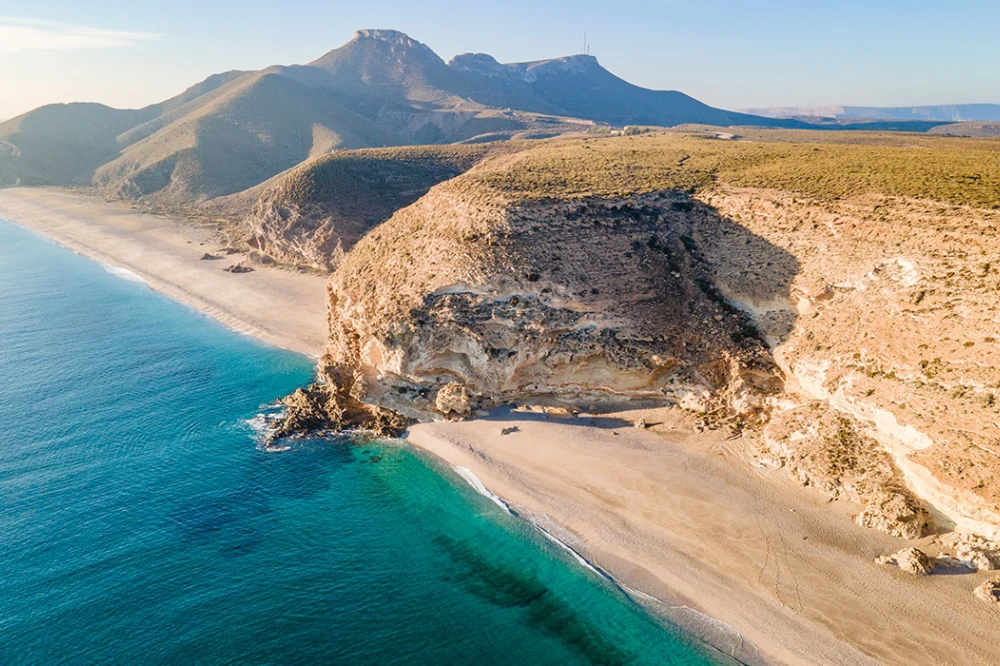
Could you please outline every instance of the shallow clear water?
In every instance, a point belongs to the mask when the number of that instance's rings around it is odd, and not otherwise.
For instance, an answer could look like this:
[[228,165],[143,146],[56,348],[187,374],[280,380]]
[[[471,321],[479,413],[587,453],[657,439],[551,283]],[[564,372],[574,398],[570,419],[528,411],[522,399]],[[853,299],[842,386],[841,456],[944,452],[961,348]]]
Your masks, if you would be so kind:
[[260,450],[246,422],[268,403],[310,380],[311,363],[301,356],[265,347],[0,218],[0,663],[167,663],[552,664],[599,663],[708,664],[707,654],[633,604],[611,584],[580,566],[526,523],[508,515],[450,472],[399,444],[320,440],[300,442],[281,454]]

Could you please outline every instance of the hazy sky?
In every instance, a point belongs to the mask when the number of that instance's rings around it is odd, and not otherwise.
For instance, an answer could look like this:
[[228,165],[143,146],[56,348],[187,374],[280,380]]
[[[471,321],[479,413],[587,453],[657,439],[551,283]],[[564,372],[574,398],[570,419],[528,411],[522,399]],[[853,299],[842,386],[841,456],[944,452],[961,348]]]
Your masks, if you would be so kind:
[[178,0],[0,0],[0,119],[49,102],[92,101],[131,108],[167,98],[214,72],[307,62],[350,39],[357,28],[396,28],[429,45],[445,59],[470,50],[491,53],[502,61],[532,60],[579,52],[584,31],[589,32],[593,54],[612,72],[644,87],[682,90],[710,104],[726,108],[781,105],[908,105],[1000,101],[1000,3],[993,0],[939,2],[891,0],[614,0],[512,0],[490,3],[468,0],[410,1]]

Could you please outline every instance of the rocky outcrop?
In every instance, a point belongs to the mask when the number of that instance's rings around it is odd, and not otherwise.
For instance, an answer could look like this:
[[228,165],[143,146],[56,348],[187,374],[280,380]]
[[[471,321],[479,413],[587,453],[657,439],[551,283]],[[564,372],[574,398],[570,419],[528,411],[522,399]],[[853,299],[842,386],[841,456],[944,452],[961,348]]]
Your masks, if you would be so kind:
[[891,555],[881,557],[876,560],[879,564],[884,564],[896,567],[903,571],[912,575],[919,576],[929,575],[934,572],[935,565],[933,560],[920,550],[915,548],[905,548]]
[[813,402],[795,408],[775,411],[762,436],[762,455],[787,468],[791,477],[800,484],[813,487],[832,498],[844,496],[858,503],[862,508],[855,521],[862,526],[875,528],[893,535],[913,539],[923,536],[928,523],[927,511],[906,487],[905,480],[893,463],[891,456],[873,439],[863,433],[861,424],[849,415],[838,412],[825,403]]
[[359,400],[357,379],[342,368],[326,367],[320,372],[316,383],[304,389],[299,389],[282,401],[285,412],[276,421],[267,439],[269,444],[284,438],[309,435],[326,432],[358,431],[374,436],[400,436],[409,422],[394,412]]
[[668,192],[624,198],[586,198],[573,201],[511,200],[468,175],[438,186],[414,205],[402,210],[354,246],[330,282],[331,361],[358,373],[364,399],[416,418],[431,418],[438,411],[435,397],[455,382],[466,388],[480,408],[509,402],[595,405],[642,399],[677,403],[706,412],[726,408],[746,422],[760,418],[764,398],[780,390],[781,382],[765,344],[747,315],[731,307],[715,286],[693,231],[697,227],[727,227],[728,243],[751,243],[739,228],[683,194]]
[[996,543],[975,535],[955,532],[944,535],[940,540],[945,550],[945,558],[949,560],[949,564],[956,565],[974,571],[983,571],[1000,570],[1000,544]]
[[[789,282],[788,300],[768,298],[769,267],[732,260],[728,246],[706,246],[716,283],[731,302],[748,313],[773,347],[774,358],[786,377],[786,400],[773,404],[775,421],[784,420],[779,411],[819,402],[856,423],[855,429],[881,448],[899,472],[892,480],[961,531],[1000,540],[1000,408],[996,396],[1000,382],[995,359],[1000,334],[995,333],[1000,250],[994,241],[1000,224],[1000,212],[883,196],[866,196],[834,201],[820,201],[771,190],[747,190],[719,187],[705,198],[722,213],[796,258],[800,268]],[[838,443],[830,439],[829,455],[836,456]]]
[[456,382],[452,382],[445,385],[438,390],[435,400],[435,407],[438,412],[445,416],[465,417],[472,413],[472,408],[467,389],[463,385]]
[[985,581],[973,591],[976,598],[984,602],[994,605],[1000,605],[1000,580]]

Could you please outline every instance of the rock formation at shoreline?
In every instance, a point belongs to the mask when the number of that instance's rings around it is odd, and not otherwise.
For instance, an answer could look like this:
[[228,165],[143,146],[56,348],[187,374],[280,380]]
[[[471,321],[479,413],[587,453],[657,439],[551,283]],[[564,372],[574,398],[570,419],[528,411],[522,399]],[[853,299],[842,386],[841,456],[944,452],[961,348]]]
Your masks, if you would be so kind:
[[[948,525],[995,543],[1000,532],[996,398],[1000,380],[994,368],[997,273],[1000,259],[992,241],[1000,222],[1000,164],[993,143],[935,137],[838,138],[831,144],[821,134],[745,131],[741,141],[712,141],[713,134],[693,130],[688,134],[510,143],[454,153],[402,151],[399,157],[415,160],[409,173],[389,155],[344,153],[294,175],[258,200],[257,248],[276,260],[335,268],[329,287],[330,340],[323,366],[339,373],[329,392],[356,400],[345,412],[339,398],[332,409],[321,399],[323,381],[290,409],[292,421],[312,422],[382,429],[384,417],[353,408],[364,404],[414,419],[458,418],[506,403],[569,408],[670,403],[689,409],[707,426],[754,430],[760,454],[826,495],[854,500],[858,523],[911,539]],[[392,163],[393,181],[371,180],[388,194],[368,219],[355,208],[375,190],[355,189]],[[975,168],[979,170],[956,185],[948,177]],[[860,159],[873,167],[863,172],[851,169]]]
[[419,419],[441,413],[439,392],[456,384],[466,390],[472,411],[518,400],[579,405],[618,403],[630,400],[672,401],[710,412],[726,403],[747,420],[757,419],[763,397],[780,390],[780,381],[763,343],[747,316],[728,306],[708,279],[698,247],[691,238],[692,224],[709,224],[713,211],[677,192],[618,198],[592,197],[570,202],[516,201],[484,194],[476,174],[441,185],[364,238],[346,257],[330,283],[331,362],[356,369],[366,399]]

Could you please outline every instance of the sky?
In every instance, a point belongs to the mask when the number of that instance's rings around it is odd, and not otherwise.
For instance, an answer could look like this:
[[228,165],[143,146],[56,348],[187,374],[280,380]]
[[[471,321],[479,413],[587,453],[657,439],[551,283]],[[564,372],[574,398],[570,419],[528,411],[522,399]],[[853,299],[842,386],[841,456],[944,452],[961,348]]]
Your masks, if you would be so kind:
[[0,0],[0,120],[50,102],[92,101],[133,108],[168,98],[215,72],[308,62],[349,40],[359,28],[395,28],[428,45],[445,59],[470,51],[490,53],[504,62],[542,59],[580,52],[585,31],[601,64],[624,79],[649,88],[681,90],[709,104],[729,109],[770,106],[867,105],[884,106],[1000,102],[1000,38],[1000,3],[993,0],[939,2],[882,0],[603,0],[507,0],[498,4],[472,0],[406,1],[184,0]]

